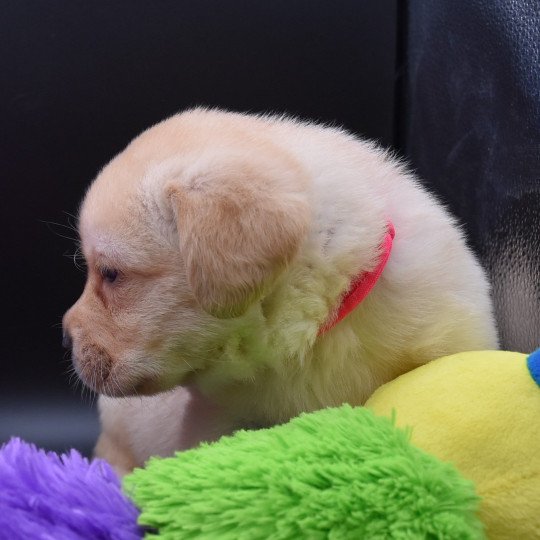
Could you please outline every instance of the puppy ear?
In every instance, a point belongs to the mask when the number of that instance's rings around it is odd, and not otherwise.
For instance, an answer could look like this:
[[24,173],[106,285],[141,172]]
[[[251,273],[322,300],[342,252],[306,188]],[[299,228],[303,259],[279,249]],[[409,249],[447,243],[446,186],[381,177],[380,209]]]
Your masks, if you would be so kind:
[[182,254],[185,262],[188,282],[200,306],[210,314],[222,318],[239,316],[263,293],[295,255],[306,233],[309,219],[309,208],[303,184],[293,170],[280,171],[278,179],[274,168],[235,163],[213,168],[211,172],[199,173],[189,179],[168,185],[168,193],[175,213]]

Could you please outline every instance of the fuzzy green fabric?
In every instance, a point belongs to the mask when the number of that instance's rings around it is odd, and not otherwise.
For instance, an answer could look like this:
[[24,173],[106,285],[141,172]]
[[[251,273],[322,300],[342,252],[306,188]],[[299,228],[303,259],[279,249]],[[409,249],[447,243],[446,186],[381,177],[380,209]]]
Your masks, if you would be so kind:
[[243,431],[214,443],[164,459],[152,458],[145,469],[139,469],[125,478],[124,489],[143,510],[138,523],[158,529],[158,535],[149,534],[148,538],[179,540],[191,538],[244,540],[269,539],[453,539],[460,540],[484,538],[481,524],[476,515],[478,500],[472,484],[460,476],[456,469],[412,446],[407,433],[396,428],[388,419],[374,416],[370,410],[344,406],[302,415],[287,424],[260,431]]

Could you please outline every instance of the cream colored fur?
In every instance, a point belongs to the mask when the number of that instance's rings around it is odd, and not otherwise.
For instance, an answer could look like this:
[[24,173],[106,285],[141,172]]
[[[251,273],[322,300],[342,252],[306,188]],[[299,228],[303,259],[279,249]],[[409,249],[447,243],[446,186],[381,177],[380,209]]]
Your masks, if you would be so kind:
[[[244,426],[265,426],[283,422],[302,412],[342,403],[362,404],[378,386],[409,370],[442,355],[468,350],[498,347],[487,281],[454,220],[405,168],[384,151],[341,130],[278,117],[259,117],[197,108],[175,116],[147,130],[102,170],[87,194],[80,213],[80,234],[89,269],[87,285],[80,299],[67,313],[63,324],[73,337],[73,361],[84,382],[106,396],[99,399],[104,430],[96,451],[124,471],[142,463],[152,454],[167,454]],[[331,314],[354,277],[375,266],[388,219],[396,226],[394,248],[382,277],[365,301],[331,331],[318,338],[318,329]],[[120,272],[113,284],[103,278],[104,268]],[[147,393],[150,397],[121,397]]]

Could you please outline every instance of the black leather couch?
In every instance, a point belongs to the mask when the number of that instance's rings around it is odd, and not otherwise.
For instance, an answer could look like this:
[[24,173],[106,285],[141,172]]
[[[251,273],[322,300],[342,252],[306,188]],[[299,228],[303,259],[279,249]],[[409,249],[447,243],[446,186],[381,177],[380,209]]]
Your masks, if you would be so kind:
[[530,351],[540,346],[540,4],[537,0],[482,0],[447,2],[432,0],[407,1],[407,21],[403,43],[402,84],[399,99],[399,144],[419,174],[445,201],[466,226],[471,243],[480,255],[492,279],[496,313],[503,347],[511,350]]
[[203,0],[194,2],[172,0],[144,1],[31,0],[5,3],[0,25],[2,87],[0,157],[3,175],[0,197],[2,227],[4,311],[0,387],[0,442],[15,434],[51,449],[62,450],[74,446],[88,454],[98,430],[92,395],[81,399],[80,390],[70,389],[59,324],[63,312],[80,294],[85,276],[70,260],[75,248],[74,215],[85,188],[101,167],[143,128],[190,105],[204,104],[249,111],[281,111],[339,124],[399,151],[460,218],[493,277],[497,309],[504,346],[527,351],[538,345],[538,294],[540,143],[538,50],[540,21],[536,2],[479,1],[455,2],[374,0],[329,2],[318,0],[260,2]]

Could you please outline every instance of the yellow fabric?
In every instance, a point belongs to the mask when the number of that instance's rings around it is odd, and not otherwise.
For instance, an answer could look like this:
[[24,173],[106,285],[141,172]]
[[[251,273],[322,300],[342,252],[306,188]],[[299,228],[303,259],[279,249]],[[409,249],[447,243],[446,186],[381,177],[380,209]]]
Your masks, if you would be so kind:
[[479,495],[483,498],[480,515],[489,539],[540,539],[540,388],[530,375],[526,364],[527,356],[519,353],[483,351],[458,354],[439,359],[404,375],[380,388],[365,404],[379,415],[391,416],[395,410],[397,425],[412,427],[412,443],[443,460],[453,462],[464,476],[474,481]]

